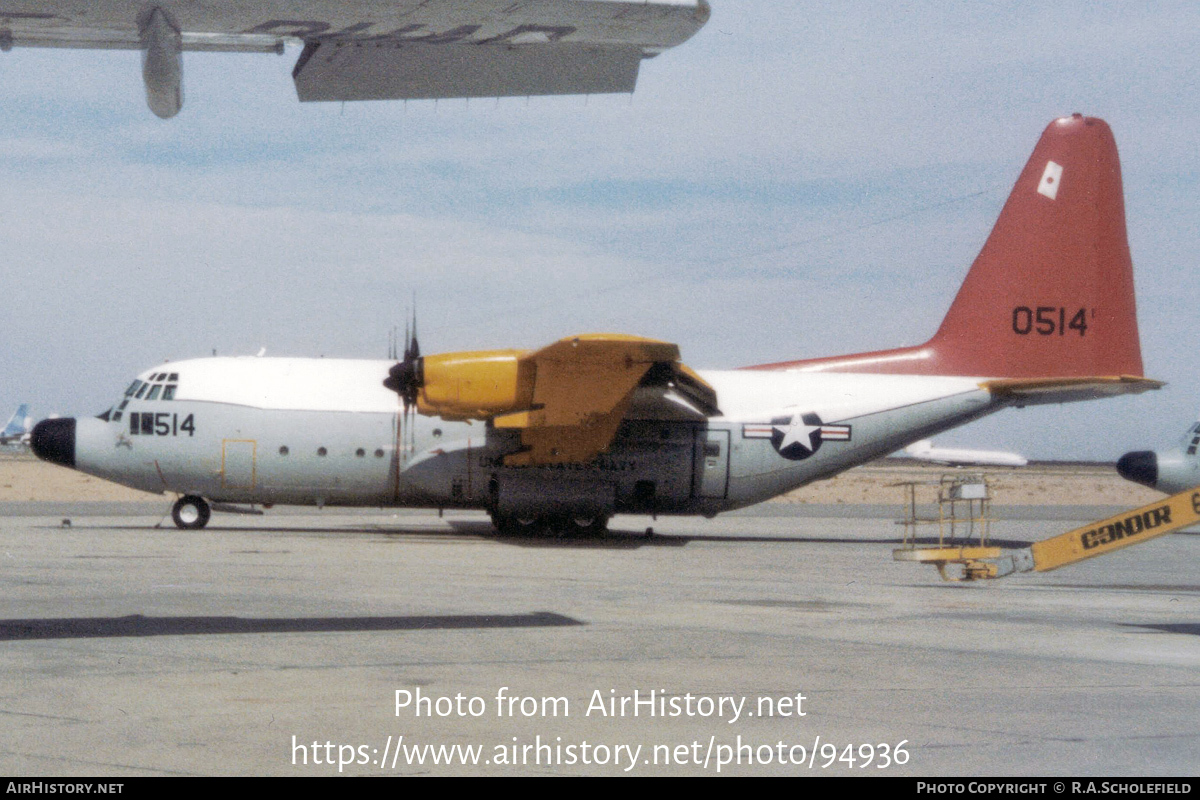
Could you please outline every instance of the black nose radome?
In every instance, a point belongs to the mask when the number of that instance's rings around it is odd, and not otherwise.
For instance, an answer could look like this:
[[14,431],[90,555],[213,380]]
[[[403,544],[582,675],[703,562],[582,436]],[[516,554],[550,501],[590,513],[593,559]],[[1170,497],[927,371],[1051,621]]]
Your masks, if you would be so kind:
[[1152,488],[1156,486],[1158,478],[1158,462],[1156,454],[1151,451],[1134,451],[1125,454],[1118,460],[1116,468],[1119,474],[1126,479]]
[[75,444],[76,422],[75,418],[54,418],[44,420],[36,424],[31,433],[30,444],[35,455],[44,460],[70,467],[75,467]]

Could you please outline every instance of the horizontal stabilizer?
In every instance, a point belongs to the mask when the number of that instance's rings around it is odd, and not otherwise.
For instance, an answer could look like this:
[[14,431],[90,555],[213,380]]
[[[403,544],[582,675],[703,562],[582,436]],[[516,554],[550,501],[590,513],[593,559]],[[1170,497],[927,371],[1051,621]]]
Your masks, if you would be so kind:
[[1058,403],[1140,393],[1161,388],[1165,384],[1160,381],[1134,376],[1094,377],[996,379],[983,382],[980,386],[998,397],[1011,398],[1023,405],[1030,404]]
[[434,44],[364,41],[312,41],[307,43],[292,73],[300,101],[334,101],[454,98],[578,94],[626,93],[633,92],[643,52],[638,46],[605,46],[565,41],[524,45]]

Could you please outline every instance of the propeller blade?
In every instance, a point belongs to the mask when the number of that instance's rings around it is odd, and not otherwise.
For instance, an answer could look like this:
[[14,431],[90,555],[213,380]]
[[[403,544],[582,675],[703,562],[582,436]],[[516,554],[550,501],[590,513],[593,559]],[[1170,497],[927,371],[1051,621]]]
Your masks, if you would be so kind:
[[398,393],[403,403],[404,411],[407,412],[416,405],[420,388],[423,384],[423,367],[417,335],[417,323],[415,309],[410,323],[406,322],[405,346],[403,359],[389,370],[389,376],[384,382],[384,386]]

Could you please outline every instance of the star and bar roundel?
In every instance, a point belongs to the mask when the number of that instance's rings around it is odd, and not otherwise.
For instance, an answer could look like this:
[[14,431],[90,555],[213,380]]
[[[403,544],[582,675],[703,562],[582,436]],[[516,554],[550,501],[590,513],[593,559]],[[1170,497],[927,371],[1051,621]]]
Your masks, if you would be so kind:
[[769,438],[777,452],[785,458],[792,460],[802,460],[816,453],[820,448],[823,441],[849,441],[851,437],[851,425],[825,425],[816,413],[806,413],[772,418],[769,424],[749,423],[743,425],[743,438]]

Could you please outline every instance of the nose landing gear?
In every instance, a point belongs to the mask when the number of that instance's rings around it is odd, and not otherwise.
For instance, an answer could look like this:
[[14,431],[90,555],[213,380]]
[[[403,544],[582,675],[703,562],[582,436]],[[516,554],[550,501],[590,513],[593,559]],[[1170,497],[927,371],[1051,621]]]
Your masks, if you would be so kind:
[[205,527],[211,517],[211,509],[208,503],[201,497],[193,495],[187,495],[178,499],[172,507],[171,515],[176,526],[182,529],[201,529]]

